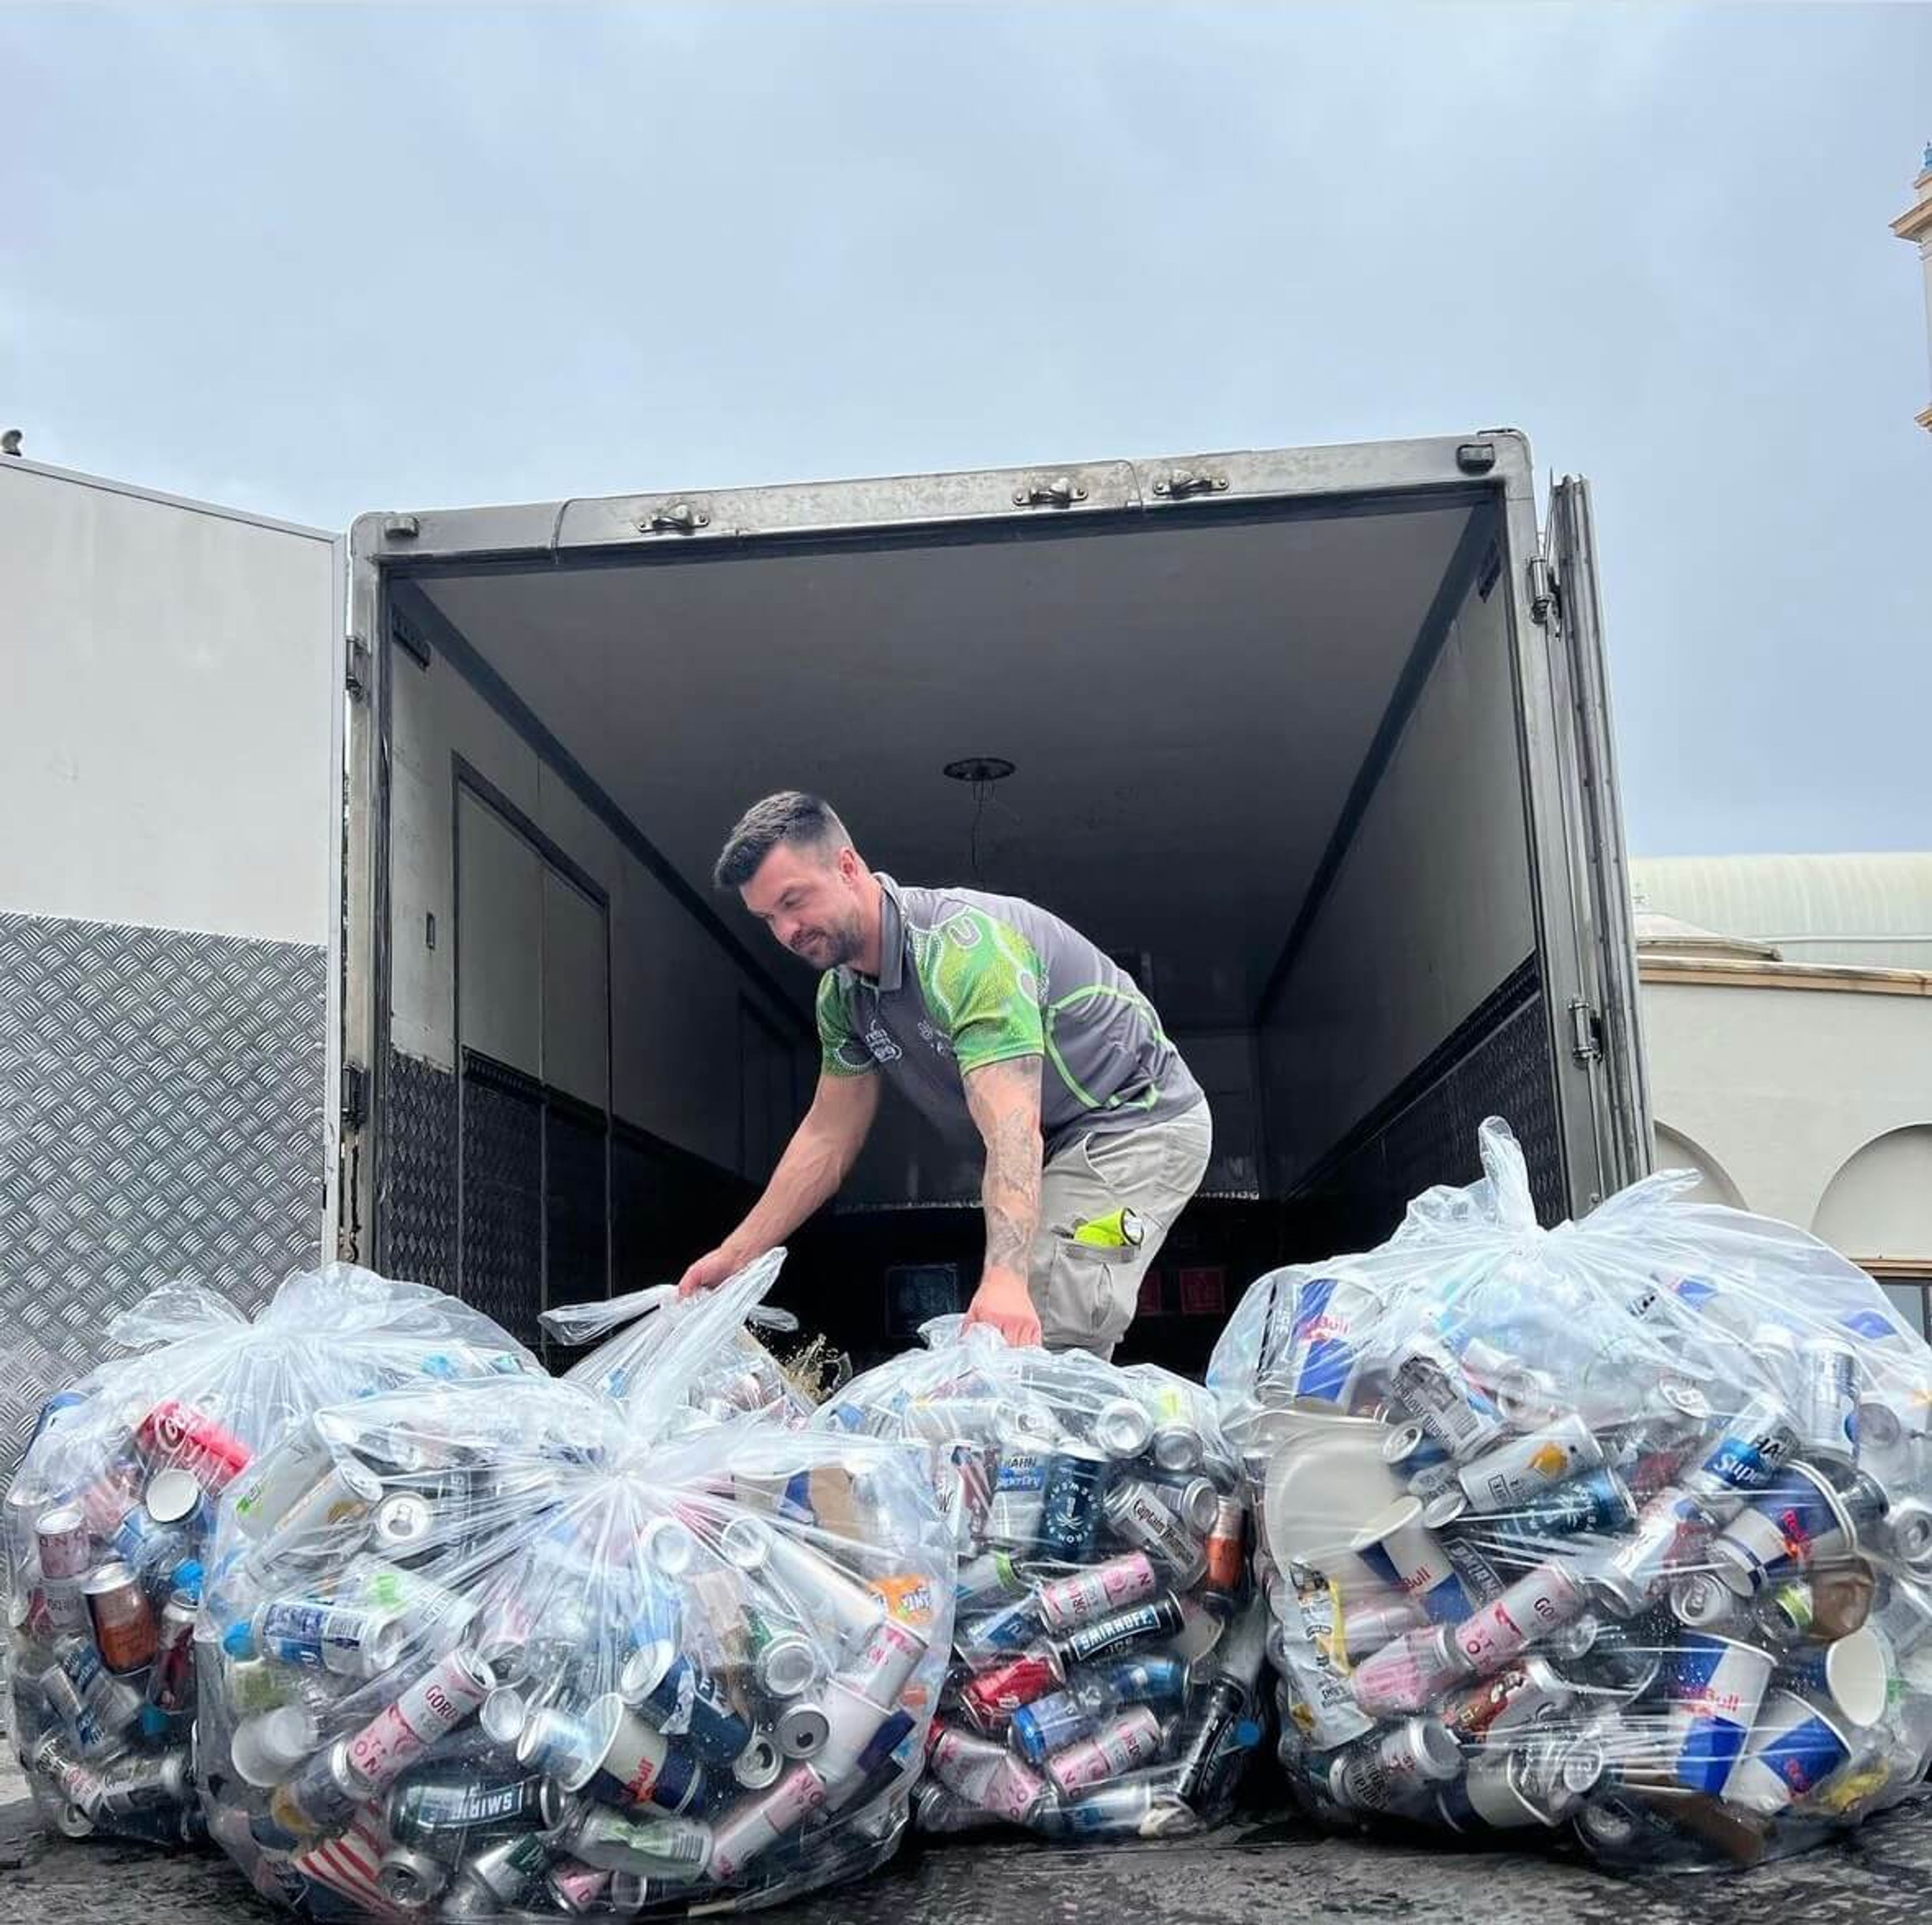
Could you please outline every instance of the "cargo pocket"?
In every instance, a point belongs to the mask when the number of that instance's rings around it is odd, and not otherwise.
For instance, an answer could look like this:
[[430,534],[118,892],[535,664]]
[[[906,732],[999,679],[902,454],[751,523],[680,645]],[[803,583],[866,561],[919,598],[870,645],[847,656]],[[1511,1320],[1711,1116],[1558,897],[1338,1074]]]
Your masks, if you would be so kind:
[[1055,1237],[1046,1292],[1048,1315],[1043,1321],[1046,1339],[1082,1345],[1116,1342],[1131,1322],[1138,1295],[1138,1252],[1132,1248],[1102,1248],[1061,1237]]

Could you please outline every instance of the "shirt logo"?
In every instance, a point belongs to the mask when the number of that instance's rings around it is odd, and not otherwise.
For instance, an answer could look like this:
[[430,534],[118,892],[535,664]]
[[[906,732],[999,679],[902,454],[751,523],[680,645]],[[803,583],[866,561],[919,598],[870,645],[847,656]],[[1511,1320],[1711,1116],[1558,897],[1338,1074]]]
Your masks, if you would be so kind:
[[922,1019],[918,1026],[920,1035],[937,1054],[944,1057],[952,1058],[956,1053],[950,1039],[928,1021]]
[[882,1024],[875,1022],[865,1035],[864,1040],[874,1059],[880,1064],[900,1059],[903,1053]]

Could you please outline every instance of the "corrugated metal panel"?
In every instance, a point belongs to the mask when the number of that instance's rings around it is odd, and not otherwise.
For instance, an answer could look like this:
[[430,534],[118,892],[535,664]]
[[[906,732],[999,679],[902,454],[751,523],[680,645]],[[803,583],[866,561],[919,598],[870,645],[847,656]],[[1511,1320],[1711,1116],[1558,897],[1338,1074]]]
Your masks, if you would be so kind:
[[1630,865],[1636,909],[1672,916],[1712,932],[1774,943],[1789,961],[1932,968],[1932,852],[1810,856],[1770,855],[1633,859]]

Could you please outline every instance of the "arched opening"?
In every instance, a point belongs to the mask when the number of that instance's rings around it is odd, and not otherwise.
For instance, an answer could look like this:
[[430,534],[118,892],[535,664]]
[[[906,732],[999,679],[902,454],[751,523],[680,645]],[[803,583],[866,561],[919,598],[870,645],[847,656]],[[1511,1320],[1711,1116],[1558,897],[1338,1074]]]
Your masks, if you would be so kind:
[[1815,1235],[1858,1261],[1922,1264],[1932,1270],[1932,1123],[1896,1129],[1866,1143],[1841,1165],[1824,1191],[1811,1226]]
[[1660,1121],[1653,1125],[1654,1155],[1653,1166],[1656,1170],[1685,1169],[1696,1171],[1700,1180],[1697,1188],[1690,1193],[1691,1200],[1741,1208],[1747,1207],[1742,1195],[1718,1162],[1688,1135]]

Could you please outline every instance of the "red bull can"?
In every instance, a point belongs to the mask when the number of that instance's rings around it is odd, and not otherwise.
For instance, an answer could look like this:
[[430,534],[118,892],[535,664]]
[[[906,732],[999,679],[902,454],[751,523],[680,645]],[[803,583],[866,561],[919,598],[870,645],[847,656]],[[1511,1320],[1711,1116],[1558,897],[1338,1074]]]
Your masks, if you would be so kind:
[[1362,1341],[1382,1309],[1379,1294],[1359,1279],[1321,1276],[1304,1279],[1297,1291],[1289,1332],[1286,1378],[1291,1396],[1298,1402],[1348,1408],[1360,1366]]

